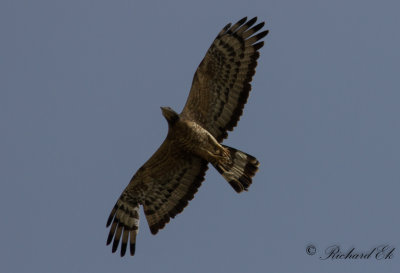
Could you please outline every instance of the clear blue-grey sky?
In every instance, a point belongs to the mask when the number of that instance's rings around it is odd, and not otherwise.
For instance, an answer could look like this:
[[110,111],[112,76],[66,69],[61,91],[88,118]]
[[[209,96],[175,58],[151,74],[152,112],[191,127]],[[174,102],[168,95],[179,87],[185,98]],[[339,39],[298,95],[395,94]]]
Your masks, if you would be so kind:
[[[400,222],[399,217],[400,163],[400,22],[398,1],[267,1],[57,1],[49,0],[25,1],[2,0],[0,4],[0,204],[0,272],[231,272],[400,272]],[[259,16],[271,31],[262,50],[250,97],[238,126],[225,143],[256,156],[262,164],[249,191],[238,196],[214,169],[210,169],[201,188],[184,212],[174,219],[156,236],[151,235],[142,214],[136,256],[121,258],[106,247],[106,220],[115,202],[135,171],[152,155],[166,135],[167,125],[158,106],[168,105],[180,112],[185,102],[194,72],[217,33],[226,23],[236,21],[244,16]],[[326,248],[336,244],[346,251],[352,248],[365,252],[383,244],[396,248],[392,260],[319,260]],[[313,256],[306,255],[306,245],[313,243],[317,253]]]

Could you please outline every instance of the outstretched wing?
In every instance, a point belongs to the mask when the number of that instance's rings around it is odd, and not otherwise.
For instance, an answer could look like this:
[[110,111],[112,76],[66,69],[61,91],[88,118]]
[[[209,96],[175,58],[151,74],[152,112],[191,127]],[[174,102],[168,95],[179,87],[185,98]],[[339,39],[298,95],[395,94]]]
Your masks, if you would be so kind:
[[121,256],[125,255],[129,238],[131,256],[135,254],[135,242],[138,231],[139,223],[139,205],[143,205],[145,214],[152,234],[156,234],[160,228],[161,229],[173,218],[187,206],[189,200],[193,199],[204,178],[207,167],[207,161],[182,151],[171,141],[167,138],[155,153],[135,174],[117,202],[112,211],[107,222],[107,227],[111,225],[110,231],[107,241],[107,245],[113,241],[112,252],[116,252],[122,235],[121,252]]
[[268,30],[256,34],[264,25],[264,21],[252,27],[258,18],[256,17],[246,22],[247,16],[232,26],[229,24],[223,28],[214,41],[197,69],[193,79],[191,90],[187,101],[181,115],[189,119],[196,121],[206,129],[220,142],[227,137],[227,131],[231,131],[236,125],[241,115],[251,89],[250,83],[254,74],[259,54],[258,50],[263,46],[263,42],[257,42],[268,34]]

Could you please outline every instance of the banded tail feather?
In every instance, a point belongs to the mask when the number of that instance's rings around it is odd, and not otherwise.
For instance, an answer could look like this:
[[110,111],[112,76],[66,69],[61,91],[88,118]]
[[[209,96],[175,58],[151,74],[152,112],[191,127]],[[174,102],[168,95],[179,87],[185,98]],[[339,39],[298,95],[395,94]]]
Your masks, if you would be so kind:
[[231,160],[228,162],[219,162],[213,165],[218,171],[229,183],[238,194],[243,191],[247,191],[252,182],[252,178],[258,170],[259,165],[259,161],[254,157],[248,154],[236,149],[223,145],[222,146],[229,151]]

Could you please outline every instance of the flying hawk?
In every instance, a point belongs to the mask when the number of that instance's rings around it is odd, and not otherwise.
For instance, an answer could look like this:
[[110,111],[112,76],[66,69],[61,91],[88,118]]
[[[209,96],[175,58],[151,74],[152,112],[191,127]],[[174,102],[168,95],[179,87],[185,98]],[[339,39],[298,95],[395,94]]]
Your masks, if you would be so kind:
[[107,227],[111,226],[107,241],[107,245],[113,241],[112,252],[116,251],[121,240],[121,257],[125,254],[129,242],[131,255],[135,254],[135,244],[139,226],[139,206],[142,205],[152,234],[156,234],[161,229],[173,218],[183,210],[194,196],[203,181],[210,162],[222,176],[226,179],[236,192],[246,191],[252,182],[252,178],[258,169],[259,163],[255,157],[233,148],[220,144],[228,136],[227,131],[232,131],[236,125],[242,113],[251,89],[250,83],[254,74],[259,54],[258,50],[263,46],[264,42],[259,40],[268,35],[268,30],[258,32],[264,25],[264,21],[254,26],[257,17],[248,21],[246,16],[232,26],[228,24],[220,31],[194,74],[191,90],[185,106],[180,114],[168,107],[161,107],[162,113],[166,119],[169,127],[167,137],[159,148],[153,155],[135,174],[113,208],[107,222]]

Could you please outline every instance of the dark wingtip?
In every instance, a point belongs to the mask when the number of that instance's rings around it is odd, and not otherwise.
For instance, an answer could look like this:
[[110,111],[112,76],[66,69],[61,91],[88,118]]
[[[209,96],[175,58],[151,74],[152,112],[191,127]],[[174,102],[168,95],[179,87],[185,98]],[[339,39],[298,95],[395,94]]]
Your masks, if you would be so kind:
[[131,256],[134,256],[135,252],[135,243],[131,243],[130,246],[130,252]]
[[119,243],[119,238],[117,238],[117,235],[114,239],[112,247],[112,252],[115,253],[118,247]]
[[262,41],[260,42],[253,45],[253,46],[256,51],[263,47],[264,45],[264,41]]
[[266,31],[263,31],[259,33],[256,35],[257,39],[258,40],[259,40],[265,37],[269,32],[269,30],[264,30]]
[[246,22],[247,18],[247,16],[244,17],[237,22],[236,24],[241,25],[245,22]]
[[121,245],[121,257],[123,257],[125,255],[127,247],[127,244],[123,242]]
[[254,33],[260,30],[265,24],[265,22],[262,22],[258,24],[251,29],[253,32],[254,30]]
[[110,230],[107,240],[106,245],[109,245],[111,242],[113,238],[113,234],[114,235]]
[[117,208],[116,209],[116,205],[115,205],[110,214],[107,221],[106,226],[107,227],[110,225],[113,219]]
[[[231,23],[226,24],[228,25],[224,25],[226,26],[222,29],[220,34],[219,35],[221,35],[225,32],[231,27]],[[218,37],[220,36],[216,36]]]
[[253,17],[253,18],[249,20],[246,24],[249,28],[251,26],[257,21],[257,17]]

